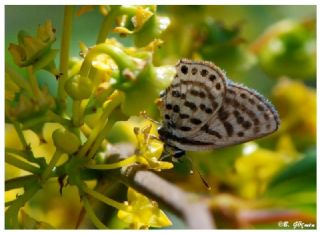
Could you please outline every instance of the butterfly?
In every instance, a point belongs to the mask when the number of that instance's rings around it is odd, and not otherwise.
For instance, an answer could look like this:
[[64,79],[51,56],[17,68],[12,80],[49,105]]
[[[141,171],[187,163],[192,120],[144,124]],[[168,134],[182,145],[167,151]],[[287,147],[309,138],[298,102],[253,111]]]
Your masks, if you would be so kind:
[[171,84],[165,91],[160,94],[160,109],[163,120],[163,124],[158,130],[159,135],[161,140],[171,147],[186,151],[199,151],[215,149],[238,144],[265,136],[274,132],[278,129],[280,122],[278,114],[272,104],[256,91],[239,84],[235,83],[228,79],[223,71],[211,62],[181,59],[176,66],[176,74]]

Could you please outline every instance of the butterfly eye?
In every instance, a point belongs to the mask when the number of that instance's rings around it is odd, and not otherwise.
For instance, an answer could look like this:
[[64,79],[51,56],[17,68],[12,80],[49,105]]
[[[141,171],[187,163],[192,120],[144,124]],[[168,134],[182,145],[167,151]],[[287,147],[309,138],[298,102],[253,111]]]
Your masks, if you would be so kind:
[[157,130],[161,140],[164,140],[167,134],[167,130],[162,126],[160,126]]
[[161,91],[159,96],[161,97],[159,98],[163,98],[165,96],[166,92],[167,91],[163,90]]

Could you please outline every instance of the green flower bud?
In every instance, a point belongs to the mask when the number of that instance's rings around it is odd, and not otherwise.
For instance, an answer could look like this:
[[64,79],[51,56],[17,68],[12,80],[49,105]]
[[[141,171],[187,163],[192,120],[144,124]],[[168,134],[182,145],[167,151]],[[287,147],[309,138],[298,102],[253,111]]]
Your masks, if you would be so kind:
[[65,89],[68,94],[72,99],[76,100],[80,100],[89,98],[92,93],[93,87],[92,81],[87,77],[82,76],[78,75],[75,75],[67,80],[65,84]]
[[119,121],[115,123],[109,132],[107,137],[108,139],[111,143],[130,142],[134,144],[138,143],[137,142],[137,140],[133,130],[134,125],[129,121]]
[[246,71],[257,61],[254,56],[249,50],[244,47],[244,39],[240,35],[240,28],[235,26],[231,27],[225,25],[217,22],[210,18],[198,27],[196,25],[196,31],[194,41],[202,41],[198,46],[198,51],[201,56],[204,60],[212,61],[224,69],[228,71],[228,75],[234,77],[240,77],[239,73]]
[[80,146],[81,143],[79,138],[74,134],[64,129],[58,128],[60,129],[55,130],[52,135],[53,141],[57,149],[63,152],[68,154],[72,154],[76,152]]
[[262,46],[258,54],[262,68],[269,74],[275,77],[287,76],[298,79],[314,79],[316,76],[316,49],[315,28],[310,28],[304,24],[291,21],[282,21],[272,27],[268,34],[270,37]]

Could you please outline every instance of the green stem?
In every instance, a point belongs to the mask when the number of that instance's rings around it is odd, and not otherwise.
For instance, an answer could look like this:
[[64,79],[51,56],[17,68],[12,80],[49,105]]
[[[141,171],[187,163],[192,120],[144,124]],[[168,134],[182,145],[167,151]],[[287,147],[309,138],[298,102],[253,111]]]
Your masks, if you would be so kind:
[[83,62],[80,69],[79,74],[80,75],[86,77],[88,77],[90,70],[92,66],[92,59],[93,61],[94,57],[98,55],[97,53],[91,51],[93,50],[91,48],[88,53],[87,53]]
[[26,69],[28,70],[29,78],[30,85],[34,95],[35,100],[38,101],[41,97],[39,85],[33,70],[31,66],[30,66]]
[[5,220],[6,222],[6,228],[14,228],[18,229],[19,228],[18,219],[18,213],[20,208],[24,206],[27,201],[32,198],[41,187],[39,183],[36,180],[35,182],[31,184],[27,190],[25,190],[25,193],[17,198],[17,199],[10,203],[11,204],[9,208],[8,208],[6,212],[6,216]]
[[57,148],[54,154],[44,172],[43,172],[41,177],[43,181],[44,181],[50,178],[53,169],[63,153],[59,150]]
[[32,173],[35,174],[39,173],[39,168],[23,161],[8,153],[5,153],[5,162],[16,167],[21,169]]
[[27,176],[18,177],[10,179],[5,181],[5,191],[9,191],[10,190],[19,188],[28,186],[36,180],[38,178],[34,175],[25,175]]
[[28,146],[27,142],[23,134],[21,127],[19,123],[15,121],[12,121],[13,124],[16,131],[21,142],[24,149],[26,149]]
[[74,100],[73,102],[72,117],[73,125],[77,127],[82,125],[81,118],[82,120],[81,112],[82,114],[81,107],[81,102],[83,101],[79,100]]
[[85,143],[80,149],[78,153],[78,157],[79,156],[81,157],[86,155],[89,150],[91,146],[94,142],[98,134],[101,129],[100,126],[101,124],[98,122],[92,131],[89,137]]
[[58,88],[58,99],[61,106],[62,111],[64,111],[66,106],[66,99],[67,95],[64,89],[65,82],[68,78],[68,69],[69,57],[70,45],[72,30],[73,17],[73,13],[74,7],[71,5],[67,5],[69,6],[65,6],[64,17],[63,30],[61,44],[60,67],[60,71],[62,74],[60,78],[59,77]]
[[29,156],[27,152],[25,150],[21,150],[13,148],[10,148],[6,147],[5,150],[8,153],[18,155],[27,160],[29,160]]
[[41,158],[35,158],[31,150],[21,150],[13,148],[10,148],[6,147],[5,150],[6,153],[14,154],[17,155],[22,158],[29,161],[29,162],[36,163],[41,167]]
[[86,56],[79,73],[81,76],[85,76],[88,77],[89,75],[92,64],[92,60],[98,55],[102,53],[102,54],[106,54],[110,56],[117,64],[120,70],[127,68],[131,70],[133,70],[137,67],[133,60],[131,56],[127,55],[123,50],[115,46],[111,45],[107,43],[101,43],[90,49],[87,55]]
[[114,23],[115,19],[118,15],[118,11],[120,7],[121,6],[112,6],[112,7],[108,15],[106,16],[105,17],[100,29],[100,31],[97,40],[96,44],[103,43],[107,37],[109,32],[112,30],[112,27]]
[[100,131],[97,136],[93,143],[92,147],[90,149],[88,156],[88,158],[93,158],[96,153],[100,147],[108,132],[108,125],[106,121],[104,127]]
[[127,206],[114,200],[107,197],[98,192],[95,191],[89,188],[85,185],[82,185],[81,189],[86,193],[99,200],[103,202],[108,205],[120,210],[127,211]]
[[132,6],[121,6],[119,10],[119,15],[123,15],[123,14],[131,16],[134,16],[136,14],[137,8],[138,7]]
[[49,122],[54,122],[59,123],[67,127],[68,126],[70,126],[70,121],[57,114],[50,110],[48,110],[45,114],[39,115],[41,116],[31,118],[31,119],[24,122],[23,123],[23,128],[26,129],[32,128],[40,124],[46,123]]
[[92,164],[86,165],[86,168],[91,169],[102,170],[106,170],[119,168],[131,165],[137,161],[137,157],[134,155],[128,158],[115,163],[107,164]]
[[102,223],[97,217],[96,214],[95,214],[93,209],[89,202],[88,198],[84,196],[82,199],[83,201],[83,205],[86,211],[89,218],[95,226],[99,229],[107,229],[107,226]]
[[49,118],[49,120],[54,122],[59,123],[65,126],[65,127],[70,126],[70,120],[67,119],[57,114],[50,110],[48,110],[46,114]]
[[88,139],[84,145],[80,148],[78,155],[81,156],[85,156],[96,139],[101,131],[103,129],[110,114],[122,101],[123,100],[123,96],[121,92],[117,91],[116,91],[108,98],[110,99],[105,102],[107,102],[104,106],[104,110],[99,120],[93,129]]
[[36,117],[34,117],[29,120],[24,121],[23,124],[23,129],[29,129],[34,127],[45,122],[49,122],[49,118],[46,114],[42,114]]
[[104,53],[110,56],[117,64],[120,70],[127,68],[131,70],[134,70],[136,67],[136,65],[132,58],[132,57],[127,54],[121,49],[115,46],[111,45],[107,43],[97,44],[93,49],[92,47],[92,52],[99,53]]
[[22,158],[29,161],[29,162],[34,163],[35,163],[41,168],[45,166],[46,166],[46,162],[44,158],[45,157],[35,157],[32,151],[33,150],[21,150],[13,148],[10,148],[6,147],[5,150],[6,153],[8,153],[12,154],[17,155]]
[[15,200],[10,201],[6,202],[5,203],[5,207],[8,207],[12,205],[13,203],[14,205]]

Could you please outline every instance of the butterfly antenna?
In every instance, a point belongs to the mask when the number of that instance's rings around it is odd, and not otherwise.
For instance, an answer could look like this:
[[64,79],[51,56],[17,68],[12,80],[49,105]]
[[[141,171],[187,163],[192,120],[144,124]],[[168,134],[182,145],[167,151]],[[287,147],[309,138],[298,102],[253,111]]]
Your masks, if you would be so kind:
[[211,190],[211,187],[207,181],[201,173],[198,168],[199,167],[194,166],[194,164],[190,157],[187,157],[187,158],[189,161],[192,167],[192,171],[194,169],[197,173],[201,179],[203,183],[207,189],[207,190]]
[[[193,170],[194,168],[201,179],[203,183],[207,189],[207,190],[211,190],[211,187],[201,173],[197,167],[195,167],[193,162],[190,157],[186,156],[183,155],[185,155],[185,151],[177,148],[173,148],[172,147],[173,151],[171,151],[172,159],[173,162],[179,162],[183,161],[180,159],[183,157],[187,158],[187,159],[191,165],[191,169],[190,173],[193,174]],[[170,156],[170,153],[169,154]]]

